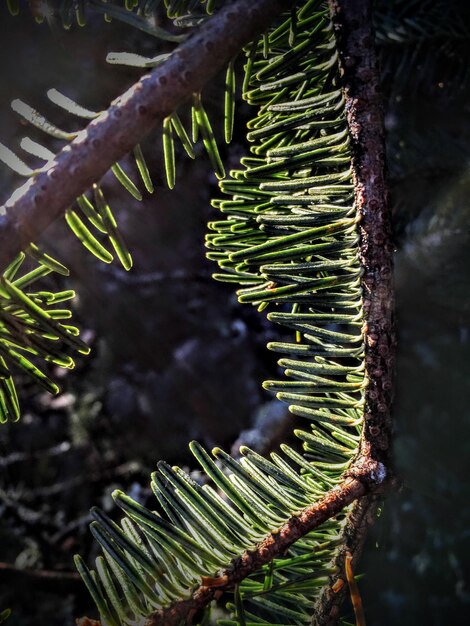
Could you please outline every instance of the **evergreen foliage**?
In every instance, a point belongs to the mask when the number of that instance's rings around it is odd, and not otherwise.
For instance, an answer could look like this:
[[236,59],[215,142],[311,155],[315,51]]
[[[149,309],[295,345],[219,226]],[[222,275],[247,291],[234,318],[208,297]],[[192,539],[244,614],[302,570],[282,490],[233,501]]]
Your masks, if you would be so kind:
[[[198,443],[191,443],[191,450],[211,482],[201,487],[184,472],[161,462],[152,477],[152,487],[158,502],[158,511],[149,511],[118,491],[113,496],[126,515],[120,528],[101,511],[95,510],[92,531],[104,551],[91,573],[78,557],[77,564],[106,624],[135,624],[169,603],[186,597],[203,576],[214,576],[242,552],[248,550],[300,510],[337,484],[357,452],[362,420],[363,350],[357,233],[344,107],[338,80],[334,41],[326,10],[319,2],[311,0],[247,50],[244,97],[259,110],[248,126],[253,156],[242,159],[244,168],[221,180],[220,187],[231,199],[213,201],[226,218],[210,224],[207,239],[208,257],[218,262],[221,270],[214,278],[240,283],[239,300],[257,305],[260,310],[277,305],[268,318],[296,332],[294,343],[273,343],[269,347],[286,356],[280,362],[288,379],[263,383],[291,406],[289,410],[310,420],[312,429],[295,432],[304,445],[304,455],[283,444],[283,454],[266,459],[245,448],[239,463],[218,448],[210,456]],[[341,540],[342,515],[301,540],[284,556],[242,582],[229,606],[233,618],[220,623],[308,623],[313,602],[335,568],[331,564]],[[216,173],[223,174],[208,119],[196,98],[196,120]],[[174,180],[173,151],[165,149],[168,184]],[[170,142],[168,121],[164,130],[164,142]]]
[[[163,122],[163,148],[168,188],[176,185],[174,140],[178,137],[189,157],[194,158],[193,144],[200,136],[225,197],[213,201],[223,218],[210,223],[207,238],[208,257],[220,265],[215,279],[238,284],[238,301],[254,304],[260,312],[269,308],[268,319],[292,332],[291,342],[273,342],[267,347],[282,356],[283,379],[266,381],[263,386],[289,405],[289,411],[308,420],[306,428],[294,432],[302,443],[303,452],[285,444],[267,459],[244,447],[239,462],[218,447],[209,454],[195,441],[189,445],[207,480],[202,486],[179,468],[160,462],[151,483],[156,499],[156,511],[149,510],[117,490],[112,497],[125,514],[119,526],[100,509],[94,509],[91,531],[103,550],[91,571],[79,556],[76,564],[99,610],[102,623],[110,626],[142,624],[155,612],[189,596],[202,580],[214,577],[300,511],[340,483],[358,453],[363,421],[364,356],[358,232],[347,127],[338,72],[336,47],[325,1],[305,0],[245,50],[243,97],[256,111],[247,126],[251,155],[241,159],[241,167],[227,176],[200,93],[193,96],[191,138],[176,111]],[[74,295],[29,290],[33,281],[52,271],[66,273],[66,268],[33,245],[26,251],[38,264],[38,268],[16,280],[24,255],[11,263],[0,285],[0,419],[19,419],[19,408],[8,364],[14,361],[54,393],[57,388],[23,353],[69,368],[74,362],[55,346],[64,343],[83,352],[87,350],[74,327],[61,323],[71,312],[50,307]],[[220,624],[309,624],[313,603],[337,571],[334,561],[341,544],[347,510],[297,542],[292,549],[238,584],[227,604],[231,616]],[[104,262],[113,261],[113,251],[127,271],[133,262],[98,181],[67,210],[66,221],[83,245]],[[126,1],[125,7],[92,0],[85,2],[61,2],[58,10],[64,26],[84,23],[88,8],[144,28],[145,14],[154,12],[157,2]],[[215,9],[213,1],[201,2],[165,2],[166,13],[178,26],[194,27]],[[70,141],[77,135],[61,130],[23,102],[15,101],[14,108],[26,121],[62,141]],[[236,70],[234,59],[227,68],[225,87],[225,140],[232,138]],[[149,59],[113,52],[109,61],[148,69],[164,62],[166,54]],[[72,115],[91,120],[97,115],[53,90],[47,96]],[[118,163],[111,168],[118,181],[138,200],[142,192]],[[133,152],[145,188],[152,193],[153,185],[139,145]],[[24,176],[35,173],[15,155],[4,148],[4,161]],[[27,138],[21,147],[46,162],[55,156]],[[155,36],[177,42],[172,34],[153,27]],[[197,623],[209,623],[209,609]],[[11,0],[12,13],[19,7]]]

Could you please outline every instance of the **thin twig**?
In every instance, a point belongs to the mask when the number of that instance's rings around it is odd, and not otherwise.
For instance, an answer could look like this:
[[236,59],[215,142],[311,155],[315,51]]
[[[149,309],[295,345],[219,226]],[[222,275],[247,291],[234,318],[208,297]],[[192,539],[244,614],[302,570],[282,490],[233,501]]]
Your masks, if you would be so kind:
[[167,61],[145,76],[111,104],[108,110],[95,119],[40,172],[13,194],[0,211],[0,271],[31,242],[36,241],[46,228],[70,206],[84,192],[107,172],[113,164],[134,148],[152,128],[196,92],[250,41],[267,28],[276,15],[290,7],[292,0],[236,0],[221,9],[173,52]]
[[70,593],[71,594],[82,594],[84,590],[81,579],[78,573],[74,572],[63,572],[51,570],[35,570],[21,569],[7,563],[0,562],[0,584],[8,583],[9,587],[14,589],[16,587],[24,589],[24,587],[30,587],[36,591],[50,592],[56,594]]
[[352,566],[353,555],[347,550],[345,557],[345,572],[350,591],[351,601],[354,610],[356,622],[356,626],[366,626],[365,617],[362,600]]
[[235,558],[227,568],[220,571],[215,579],[205,580],[195,589],[189,599],[178,601],[151,614],[144,626],[177,626],[182,623],[189,623],[192,616],[206,606],[223,592],[230,589],[263,566],[282,554],[300,538],[338,514],[346,507],[366,494],[384,487],[378,480],[380,472],[370,464],[366,465],[361,464],[350,471],[343,483],[330,491],[319,500],[292,517],[275,532],[271,533],[254,548]]
[[229,590],[259,569],[284,553],[299,539],[328,520],[336,516],[344,509],[354,502],[361,502],[367,494],[378,493],[387,488],[386,483],[381,482],[380,468],[369,459],[362,459],[348,471],[344,481],[328,492],[320,499],[289,518],[280,528],[269,534],[258,544],[232,560],[226,568],[220,570],[215,578],[202,578],[201,582],[192,592],[191,596],[185,600],[178,600],[169,605],[154,612],[147,619],[144,626],[176,626],[191,622],[192,617],[224,592]]

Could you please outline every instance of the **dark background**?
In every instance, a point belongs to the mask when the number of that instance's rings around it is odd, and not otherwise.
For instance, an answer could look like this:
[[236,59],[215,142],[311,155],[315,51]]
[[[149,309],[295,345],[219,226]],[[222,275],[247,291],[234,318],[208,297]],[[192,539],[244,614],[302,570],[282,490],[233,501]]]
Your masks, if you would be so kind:
[[[108,175],[104,183],[134,258],[134,269],[128,275],[116,265],[106,266],[95,260],[60,223],[51,227],[43,237],[44,248],[71,268],[69,281],[79,294],[73,312],[93,348],[92,357],[78,362],[75,371],[58,374],[64,393],[53,399],[24,380],[21,391],[23,421],[0,428],[0,561],[17,567],[72,572],[74,552],[93,559],[97,552],[87,528],[89,507],[97,504],[111,511],[111,491],[119,486],[144,502],[148,497],[148,476],[159,458],[193,468],[186,444],[191,438],[230,449],[241,434],[250,445],[263,447],[256,423],[283,424],[285,409],[261,390],[261,381],[271,376],[277,366],[264,346],[275,332],[254,309],[238,305],[232,290],[209,279],[213,267],[205,260],[203,241],[207,220],[216,216],[208,201],[217,194],[216,180],[204,153],[195,162],[177,154],[177,188],[170,193],[164,186],[160,134],[152,133],[144,145],[157,190],[138,204]],[[416,50],[416,41],[382,45],[389,165],[395,227],[397,306],[399,342],[395,411],[396,429],[395,460],[404,485],[400,492],[388,498],[369,538],[360,569],[366,574],[360,584],[369,626],[467,624],[470,599],[468,572],[470,436],[468,380],[470,376],[469,200],[470,196],[469,38],[444,31]],[[41,140],[41,134],[22,126],[8,104],[16,97],[25,100],[63,128],[75,130],[77,122],[49,103],[44,93],[53,86],[90,108],[100,109],[138,78],[139,71],[106,65],[108,51],[133,51],[153,57],[162,45],[124,25],[93,18],[87,27],[64,32],[56,23],[36,25],[27,12],[13,19],[2,6],[0,12],[0,141],[20,154],[19,139],[26,134]],[[68,625],[90,606],[79,582],[77,594],[41,592],[40,585],[11,584],[0,579],[0,609],[12,607],[11,626]],[[222,123],[221,81],[214,81],[202,94],[221,139]],[[235,142],[221,152],[230,169],[244,152],[243,120],[247,110],[241,104]],[[5,201],[19,180],[0,164],[0,200]],[[452,4],[468,25],[464,1]]]

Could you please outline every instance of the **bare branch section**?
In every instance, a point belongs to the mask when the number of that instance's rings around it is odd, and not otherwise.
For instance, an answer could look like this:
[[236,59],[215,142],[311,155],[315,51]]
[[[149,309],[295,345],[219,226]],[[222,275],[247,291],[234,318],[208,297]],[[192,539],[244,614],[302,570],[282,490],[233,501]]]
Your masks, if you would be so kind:
[[64,572],[48,570],[28,570],[16,568],[11,564],[0,562],[0,584],[7,584],[14,589],[15,586],[30,587],[36,591],[47,592],[57,594],[73,594],[78,595],[84,592],[82,581],[79,575],[75,572]]
[[380,497],[372,493],[358,500],[351,508],[346,521],[341,549],[337,553],[334,564],[338,569],[338,573],[331,576],[329,584],[324,586],[315,606],[314,612],[312,617],[311,626],[334,626],[338,621],[341,614],[341,608],[348,593],[348,586],[345,571],[345,556],[348,551],[352,554],[353,567],[356,567],[361,555],[369,529],[374,522]]
[[43,172],[34,177],[12,195],[0,212],[0,271],[31,242],[36,241],[43,231],[73,203],[75,199],[106,173],[112,165],[132,149],[158,123],[171,113],[194,92],[199,91],[243,46],[265,30],[279,13],[290,8],[293,0],[236,0],[222,8],[216,15],[205,22],[189,39],[179,46],[166,62],[148,74],[112,103],[108,110],[95,120],[71,143],[63,148]]

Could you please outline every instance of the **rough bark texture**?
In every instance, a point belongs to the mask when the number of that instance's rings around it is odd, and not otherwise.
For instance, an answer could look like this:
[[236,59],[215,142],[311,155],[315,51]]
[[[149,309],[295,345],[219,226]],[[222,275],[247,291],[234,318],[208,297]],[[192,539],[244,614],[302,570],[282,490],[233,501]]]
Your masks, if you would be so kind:
[[383,114],[372,24],[372,4],[370,0],[330,0],[331,13],[338,47],[340,69],[345,97],[347,118],[351,141],[353,174],[355,190],[355,203],[360,215],[360,258],[363,271],[362,282],[364,305],[367,386],[365,392],[365,424],[361,454],[382,463],[386,471],[390,471],[390,454],[392,383],[394,367],[395,339],[393,324],[393,304],[391,215],[385,173],[385,147]]
[[34,177],[12,195],[0,212],[0,272],[22,250],[31,242],[35,242],[44,230],[72,204],[74,200],[105,174],[113,164],[131,150],[158,123],[171,113],[194,92],[198,91],[246,44],[267,28],[274,17],[291,6],[293,0],[237,0],[225,6],[204,24],[187,41],[180,45],[166,62],[147,75],[111,104],[108,110],[86,127],[74,141],[63,148],[45,171]]
[[[366,359],[365,419],[361,445],[360,464],[378,467],[382,477],[391,487],[394,483],[391,465],[391,410],[395,352],[395,338],[393,318],[394,304],[393,298],[391,216],[385,172],[385,136],[379,78],[372,26],[372,0],[329,0],[331,13],[337,44],[351,143],[355,201],[360,217],[360,258],[363,269],[362,283],[364,303],[364,328]],[[344,567],[345,552],[352,552],[355,567],[360,556],[368,530],[375,516],[379,499],[378,495],[370,494],[353,505],[347,520],[342,547],[335,560],[340,572],[331,578],[329,587],[325,587],[316,604],[311,626],[333,626],[339,619],[341,606],[348,592]]]

